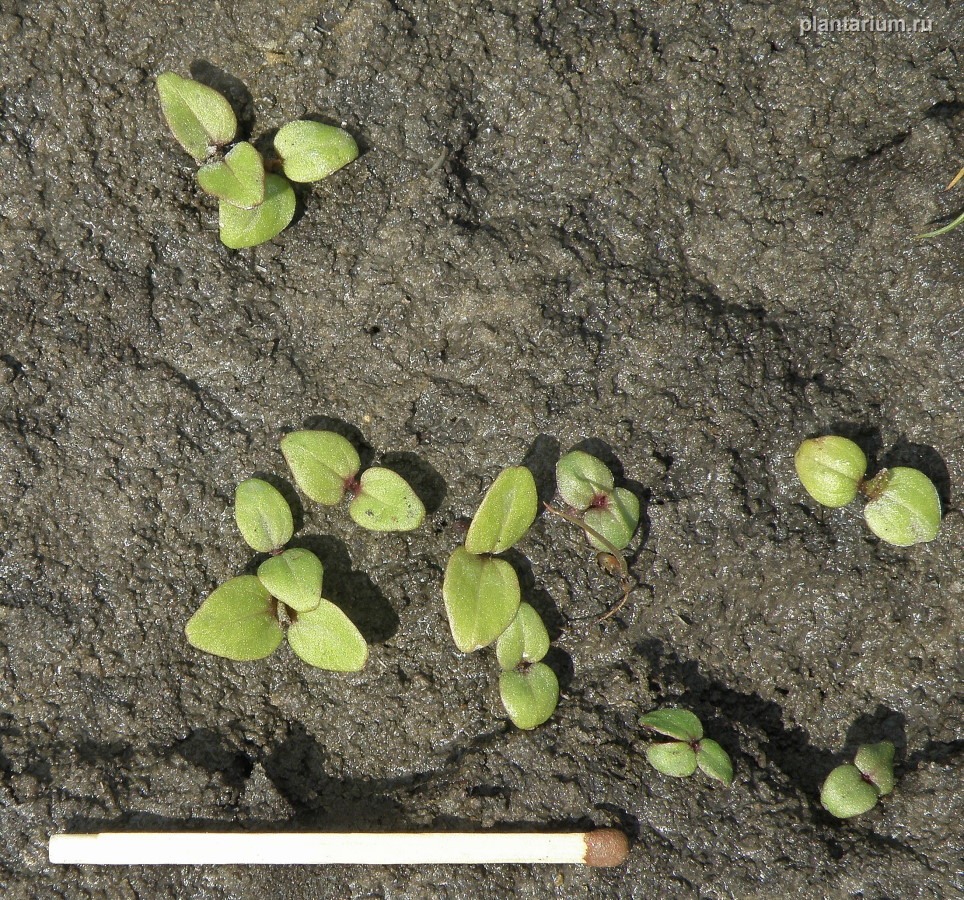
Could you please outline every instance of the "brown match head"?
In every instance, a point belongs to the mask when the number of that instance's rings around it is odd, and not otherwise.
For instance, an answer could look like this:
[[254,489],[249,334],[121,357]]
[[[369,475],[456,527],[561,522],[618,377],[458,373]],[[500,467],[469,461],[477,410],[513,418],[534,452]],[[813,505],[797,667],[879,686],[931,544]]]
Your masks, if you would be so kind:
[[612,828],[600,828],[585,834],[586,847],[585,864],[589,866],[600,867],[607,867],[619,865],[625,861],[629,851],[629,842],[627,837],[622,831]]

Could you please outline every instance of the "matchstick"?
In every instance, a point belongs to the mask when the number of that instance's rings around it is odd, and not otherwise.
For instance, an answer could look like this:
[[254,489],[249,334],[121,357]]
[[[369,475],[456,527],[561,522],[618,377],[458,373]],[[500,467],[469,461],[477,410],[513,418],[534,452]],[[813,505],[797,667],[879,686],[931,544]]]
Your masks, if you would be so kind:
[[131,865],[321,864],[404,865],[433,864],[579,864],[591,866],[617,866],[625,860],[629,847],[627,837],[620,830],[604,828],[586,832],[552,833],[232,833],[197,832],[163,833],[123,832],[88,834],[54,834],[49,841],[49,860],[55,864]]

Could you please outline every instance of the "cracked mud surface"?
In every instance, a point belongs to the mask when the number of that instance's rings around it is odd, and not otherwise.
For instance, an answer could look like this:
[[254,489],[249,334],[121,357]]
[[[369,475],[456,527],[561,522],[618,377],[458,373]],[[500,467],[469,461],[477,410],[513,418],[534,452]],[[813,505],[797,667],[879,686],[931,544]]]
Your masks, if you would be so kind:
[[[961,650],[962,522],[951,514],[934,544],[898,551],[872,540],[855,508],[819,515],[794,482],[791,453],[802,438],[834,429],[860,437],[878,461],[917,461],[954,505],[964,477],[964,230],[929,243],[911,240],[921,224],[956,207],[937,193],[964,160],[963,23],[951,3],[914,4],[935,20],[931,34],[799,35],[794,4],[344,2],[135,4],[28,0],[0,10],[0,160],[5,176],[0,205],[0,613],[0,881],[8,898],[629,898],[949,898],[964,893],[964,705]],[[232,663],[193,651],[182,627],[207,591],[252,563],[231,521],[234,485],[255,472],[286,476],[277,441],[287,430],[331,420],[355,425],[372,452],[415,475],[436,509],[425,527],[408,535],[361,535],[345,513],[305,504],[301,538],[323,556],[329,588],[376,644],[367,670],[340,677],[308,669],[284,649],[263,663]],[[646,501],[647,533],[633,564],[643,585],[620,615],[591,627],[615,594],[567,523],[541,516],[516,556],[529,598],[551,621],[564,694],[556,717],[531,734],[505,726],[492,653],[462,659],[447,636],[438,587],[457,529],[500,468],[527,460],[544,480],[559,453],[584,442],[612,458]],[[626,866],[605,871],[507,866],[465,869],[69,869],[46,864],[46,839],[55,830],[181,828],[198,821],[212,825],[353,830],[621,825],[637,842]],[[304,215],[270,245],[236,254],[218,245],[215,208],[193,185],[194,166],[162,126],[152,79],[166,69],[224,79],[256,135],[307,113],[345,122],[366,149],[360,161],[304,193]],[[733,788],[663,778],[646,766],[637,715],[663,702],[690,706],[737,762]],[[899,745],[898,789],[874,812],[842,824],[819,811],[817,787],[848,745],[884,738]],[[880,2],[874,12],[905,16],[904,4]]]

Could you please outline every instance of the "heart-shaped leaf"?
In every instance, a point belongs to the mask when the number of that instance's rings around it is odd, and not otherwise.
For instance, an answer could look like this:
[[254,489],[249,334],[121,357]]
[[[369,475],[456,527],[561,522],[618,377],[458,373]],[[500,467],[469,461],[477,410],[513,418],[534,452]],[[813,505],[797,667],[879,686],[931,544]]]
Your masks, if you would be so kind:
[[333,432],[317,430],[304,430],[288,434],[281,440],[281,450],[299,487],[310,499],[325,505],[336,505],[344,497],[346,483],[355,477],[361,465],[358,453],[347,439]]
[[310,611],[297,613],[295,621],[289,626],[287,634],[289,644],[294,653],[311,666],[332,671],[349,672],[362,670],[368,659],[368,647],[362,635],[344,612],[328,600],[321,599],[319,605]]
[[566,502],[575,509],[586,510],[597,496],[610,493],[615,485],[612,472],[600,459],[582,451],[572,451],[561,458],[557,464],[556,471],[557,486],[559,493]]
[[881,795],[885,795],[891,792],[895,784],[894,765],[895,748],[892,742],[885,741],[870,745],[860,745],[854,763],[858,770],[875,785]]
[[501,699],[510,718],[517,727],[525,730],[535,728],[549,719],[558,705],[559,693],[558,680],[553,670],[540,661],[527,668],[525,673],[513,670],[501,672],[499,684]]
[[283,633],[275,614],[274,604],[268,592],[255,576],[242,576],[231,579],[211,593],[187,623],[185,629],[188,641],[198,649],[220,656],[241,661],[260,659],[270,655],[282,641]]
[[221,200],[219,206],[220,237],[223,244],[232,249],[240,249],[261,244],[276,236],[291,222],[295,212],[296,198],[290,183],[284,177],[270,173],[265,179],[265,200],[253,209],[243,209]]
[[941,504],[937,488],[926,475],[915,469],[904,467],[895,467],[880,473],[872,480],[870,488],[872,498],[864,508],[865,521],[873,533],[883,540],[898,546],[908,546],[933,540],[938,533],[941,521]]
[[705,774],[722,782],[727,786],[731,785],[733,778],[733,765],[729,756],[719,743],[711,739],[704,739],[699,742],[696,751],[696,757],[698,766]]
[[366,529],[374,531],[408,531],[418,527],[423,522],[426,513],[424,505],[406,481],[395,472],[385,468],[373,467],[362,473],[358,493],[349,505],[349,513],[355,522]]
[[639,723],[649,729],[687,743],[699,741],[703,736],[703,727],[698,717],[690,711],[681,709],[660,709],[646,714],[640,717]]
[[825,809],[837,818],[847,818],[867,812],[878,803],[879,793],[876,787],[864,779],[863,775],[855,765],[845,764],[834,769],[828,776],[821,789],[820,800]]
[[474,555],[459,547],[449,559],[443,583],[443,597],[450,626],[455,644],[461,652],[470,653],[493,642],[510,626],[520,607],[520,587],[516,572],[507,561],[494,557]]
[[282,548],[293,536],[293,519],[290,507],[280,492],[270,484],[260,479],[251,478],[238,485],[235,496],[235,519],[245,541],[257,552],[269,552]]
[[166,72],[157,77],[157,85],[163,114],[176,139],[187,152],[199,162],[205,161],[214,147],[226,145],[233,140],[237,127],[236,117],[230,104],[223,95],[209,87],[171,72]]
[[345,165],[357,158],[359,151],[356,143],[350,134],[339,128],[308,120],[298,120],[287,124],[278,130],[274,139],[274,146],[282,161],[285,175],[294,182],[312,182],[325,178]]
[[322,592],[323,566],[316,555],[306,549],[290,549],[279,555],[270,558],[261,564],[257,571],[257,576],[266,589],[276,598],[292,609],[301,612],[308,611],[318,606]]
[[652,766],[665,775],[676,777],[688,777],[696,771],[697,765],[697,754],[688,743],[680,742],[656,743],[648,745],[645,750],[646,757]]
[[513,669],[523,662],[533,663],[542,660],[549,651],[550,641],[546,627],[538,612],[529,604],[522,602],[511,623],[499,637],[496,646],[497,659],[502,669],[507,670]]
[[[626,488],[616,488],[605,497],[605,506],[587,509],[583,515],[586,525],[596,531],[618,550],[624,549],[631,541],[639,522],[640,508],[638,498]],[[592,535],[587,534],[590,543],[599,550],[610,550]]]
[[198,172],[198,181],[202,189],[223,201],[234,206],[244,209],[253,209],[265,200],[265,173],[262,156],[249,142],[239,142],[227,153],[223,160],[210,163],[202,167]]
[[472,554],[500,553],[514,545],[526,532],[535,519],[538,504],[536,485],[531,471],[523,466],[508,468],[501,472],[486,494],[473,519],[466,536],[465,547]]

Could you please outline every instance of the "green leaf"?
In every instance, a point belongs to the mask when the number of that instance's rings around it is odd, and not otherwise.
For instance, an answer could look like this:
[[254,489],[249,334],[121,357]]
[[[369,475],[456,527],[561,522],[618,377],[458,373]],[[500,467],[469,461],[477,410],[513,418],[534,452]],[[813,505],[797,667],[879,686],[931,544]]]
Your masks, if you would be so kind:
[[370,531],[409,531],[421,525],[425,517],[425,507],[407,482],[395,472],[385,468],[373,467],[363,472],[360,481],[359,491],[349,506],[349,514],[356,523]]
[[527,668],[525,672],[511,671],[503,671],[500,675],[499,685],[502,702],[512,722],[519,728],[525,730],[535,728],[549,719],[558,705],[559,693],[558,680],[553,670],[540,661]]
[[854,499],[867,467],[867,459],[861,448],[851,440],[837,436],[825,436],[804,441],[795,453],[795,467],[802,485],[812,498],[822,505],[833,508],[847,505]]
[[520,588],[517,575],[509,563],[499,558],[474,555],[459,547],[449,559],[443,583],[443,598],[454,641],[459,650],[468,653],[490,644],[510,626],[520,607]]
[[538,503],[536,485],[531,471],[523,466],[508,468],[501,472],[486,494],[470,525],[465,542],[466,549],[472,554],[498,553],[510,548],[524,535],[535,519]]
[[881,795],[889,794],[893,789],[895,784],[894,767],[895,747],[890,741],[885,741],[870,745],[860,745],[854,763],[858,770],[875,785]]
[[601,460],[582,451],[572,451],[561,458],[557,464],[556,475],[558,492],[567,504],[578,510],[586,510],[596,496],[603,494],[607,494],[613,490],[614,480],[612,472]]
[[239,208],[252,209],[262,203],[265,198],[265,172],[262,158],[259,152],[249,142],[239,142],[227,153],[223,160],[210,163],[202,167],[198,172],[198,181],[202,189],[223,201]]
[[645,750],[647,759],[653,767],[663,774],[675,777],[687,777],[693,774],[697,767],[697,754],[688,743],[679,742],[657,743],[648,745]]
[[281,441],[281,450],[299,487],[310,499],[325,505],[334,505],[340,502],[345,493],[346,483],[354,479],[361,465],[358,453],[347,439],[333,432],[317,430],[304,430],[288,434]]
[[349,672],[362,670],[368,659],[368,647],[362,635],[344,612],[328,600],[322,599],[317,607],[309,611],[297,613],[295,621],[289,626],[287,634],[289,644],[296,655],[311,666],[332,671]]
[[203,162],[209,155],[212,148],[230,143],[233,139],[237,128],[237,121],[231,105],[223,95],[209,87],[171,72],[166,72],[157,77],[157,85],[163,114],[176,139],[187,152],[199,162]]
[[284,177],[270,173],[265,179],[265,200],[253,209],[242,209],[221,200],[219,206],[220,238],[223,244],[232,249],[240,249],[259,245],[275,237],[291,222],[295,212],[296,198],[290,183]]
[[268,592],[255,576],[242,576],[231,579],[211,593],[187,623],[185,629],[188,641],[196,648],[220,656],[240,661],[260,659],[270,655],[282,641],[283,633],[276,616],[273,602]]
[[270,484],[260,479],[251,478],[238,485],[235,496],[235,519],[245,541],[257,552],[271,552],[284,546],[293,536],[293,519],[290,507],[280,492]]
[[702,725],[698,717],[690,711],[681,709],[661,709],[646,714],[640,717],[639,723],[647,728],[678,740],[690,743],[701,740],[704,734]]
[[308,611],[318,606],[322,592],[323,566],[316,555],[306,549],[290,549],[279,555],[270,558],[261,564],[257,571],[257,576],[266,589],[276,598],[292,609],[301,612]]
[[[585,523],[609,541],[618,550],[622,550],[629,545],[638,526],[640,513],[639,499],[630,491],[624,488],[615,488],[608,496],[605,508],[589,508],[583,515]],[[590,543],[599,550],[610,550],[594,537],[587,534]]]
[[821,789],[820,800],[825,809],[837,818],[847,818],[867,812],[877,804],[880,794],[874,785],[865,780],[859,769],[855,765],[845,764],[831,771]]
[[546,627],[538,612],[529,604],[524,602],[519,605],[517,613],[511,623],[499,637],[496,646],[497,659],[502,669],[511,670],[523,662],[534,663],[542,660],[549,651],[550,641]]
[[358,157],[359,150],[356,143],[350,134],[339,128],[308,120],[298,120],[287,124],[278,130],[274,139],[274,146],[282,160],[285,175],[294,182],[312,182],[325,178]]
[[710,739],[704,739],[699,742],[696,752],[696,758],[699,768],[707,775],[720,781],[728,787],[733,781],[733,766],[730,757],[717,741]]
[[876,475],[871,484],[871,499],[864,508],[864,514],[867,525],[877,537],[897,546],[908,546],[933,540],[938,533],[941,521],[941,503],[936,487],[921,471],[905,467],[895,467]]

